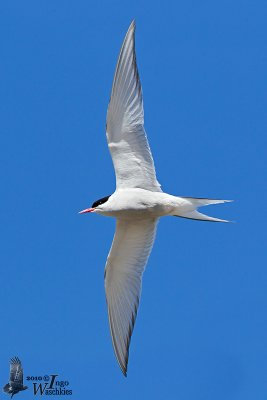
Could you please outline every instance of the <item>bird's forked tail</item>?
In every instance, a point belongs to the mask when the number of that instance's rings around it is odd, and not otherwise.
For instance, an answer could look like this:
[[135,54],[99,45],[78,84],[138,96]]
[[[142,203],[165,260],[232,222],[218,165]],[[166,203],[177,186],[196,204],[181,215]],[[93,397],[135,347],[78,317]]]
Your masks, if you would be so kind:
[[231,202],[234,200],[220,200],[216,199],[198,198],[184,197],[184,199],[188,200],[192,205],[194,209],[190,211],[177,215],[178,216],[184,218],[192,219],[197,220],[215,222],[230,222],[230,221],[217,218],[208,216],[197,211],[198,208],[204,206],[215,204]]

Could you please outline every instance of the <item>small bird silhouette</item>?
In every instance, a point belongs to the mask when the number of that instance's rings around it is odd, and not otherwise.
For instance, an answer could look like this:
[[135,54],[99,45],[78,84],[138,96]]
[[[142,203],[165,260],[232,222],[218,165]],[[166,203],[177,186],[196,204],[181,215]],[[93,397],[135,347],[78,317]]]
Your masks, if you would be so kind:
[[10,359],[10,374],[9,383],[8,383],[3,387],[3,391],[7,393],[7,394],[11,394],[11,398],[16,394],[21,391],[25,390],[29,387],[23,385],[23,371],[22,364],[19,358],[15,357]]

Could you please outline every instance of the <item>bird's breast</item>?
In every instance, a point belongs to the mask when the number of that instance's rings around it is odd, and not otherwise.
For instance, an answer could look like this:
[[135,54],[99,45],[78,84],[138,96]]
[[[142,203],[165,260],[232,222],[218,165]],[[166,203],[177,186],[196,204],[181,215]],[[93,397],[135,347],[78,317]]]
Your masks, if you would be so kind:
[[175,207],[173,203],[166,194],[158,192],[152,192],[140,189],[130,189],[128,190],[115,192],[101,210],[95,210],[100,214],[108,216],[112,216],[118,218],[140,219],[147,218],[156,218],[167,215],[171,215]]

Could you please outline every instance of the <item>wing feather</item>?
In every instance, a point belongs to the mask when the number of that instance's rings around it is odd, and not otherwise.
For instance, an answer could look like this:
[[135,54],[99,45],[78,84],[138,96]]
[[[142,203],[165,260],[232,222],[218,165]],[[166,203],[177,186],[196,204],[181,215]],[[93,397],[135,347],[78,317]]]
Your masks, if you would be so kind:
[[126,377],[129,352],[129,347],[137,313],[141,293],[142,277],[146,264],[152,248],[156,232],[157,220],[153,219],[146,219],[148,220],[136,221],[117,220],[116,230],[111,249],[107,261],[105,271],[105,287],[109,321],[112,341],[116,357],[123,373]]
[[14,386],[15,385],[23,385],[23,370],[21,362],[18,357],[13,357],[15,358],[11,358],[10,363],[10,384]]
[[142,91],[136,60],[135,47],[135,22],[133,21],[130,26],[126,35],[121,49],[116,68],[112,87],[112,91],[107,116],[107,124],[106,128],[108,144],[114,165],[116,177],[116,184],[117,188],[140,188],[155,191],[161,191],[160,186],[157,180],[153,159],[144,128],[144,117]]

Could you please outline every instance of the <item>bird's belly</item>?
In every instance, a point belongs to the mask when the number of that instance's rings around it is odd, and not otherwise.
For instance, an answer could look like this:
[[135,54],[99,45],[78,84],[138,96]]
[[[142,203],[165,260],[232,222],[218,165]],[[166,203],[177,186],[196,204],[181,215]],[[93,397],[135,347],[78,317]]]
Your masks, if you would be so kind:
[[162,201],[160,198],[159,201],[149,201],[146,199],[133,199],[133,201],[121,202],[117,202],[108,210],[100,211],[99,213],[106,216],[110,216],[118,218],[129,219],[134,219],[157,218],[163,216],[170,215],[173,213],[175,206]]

